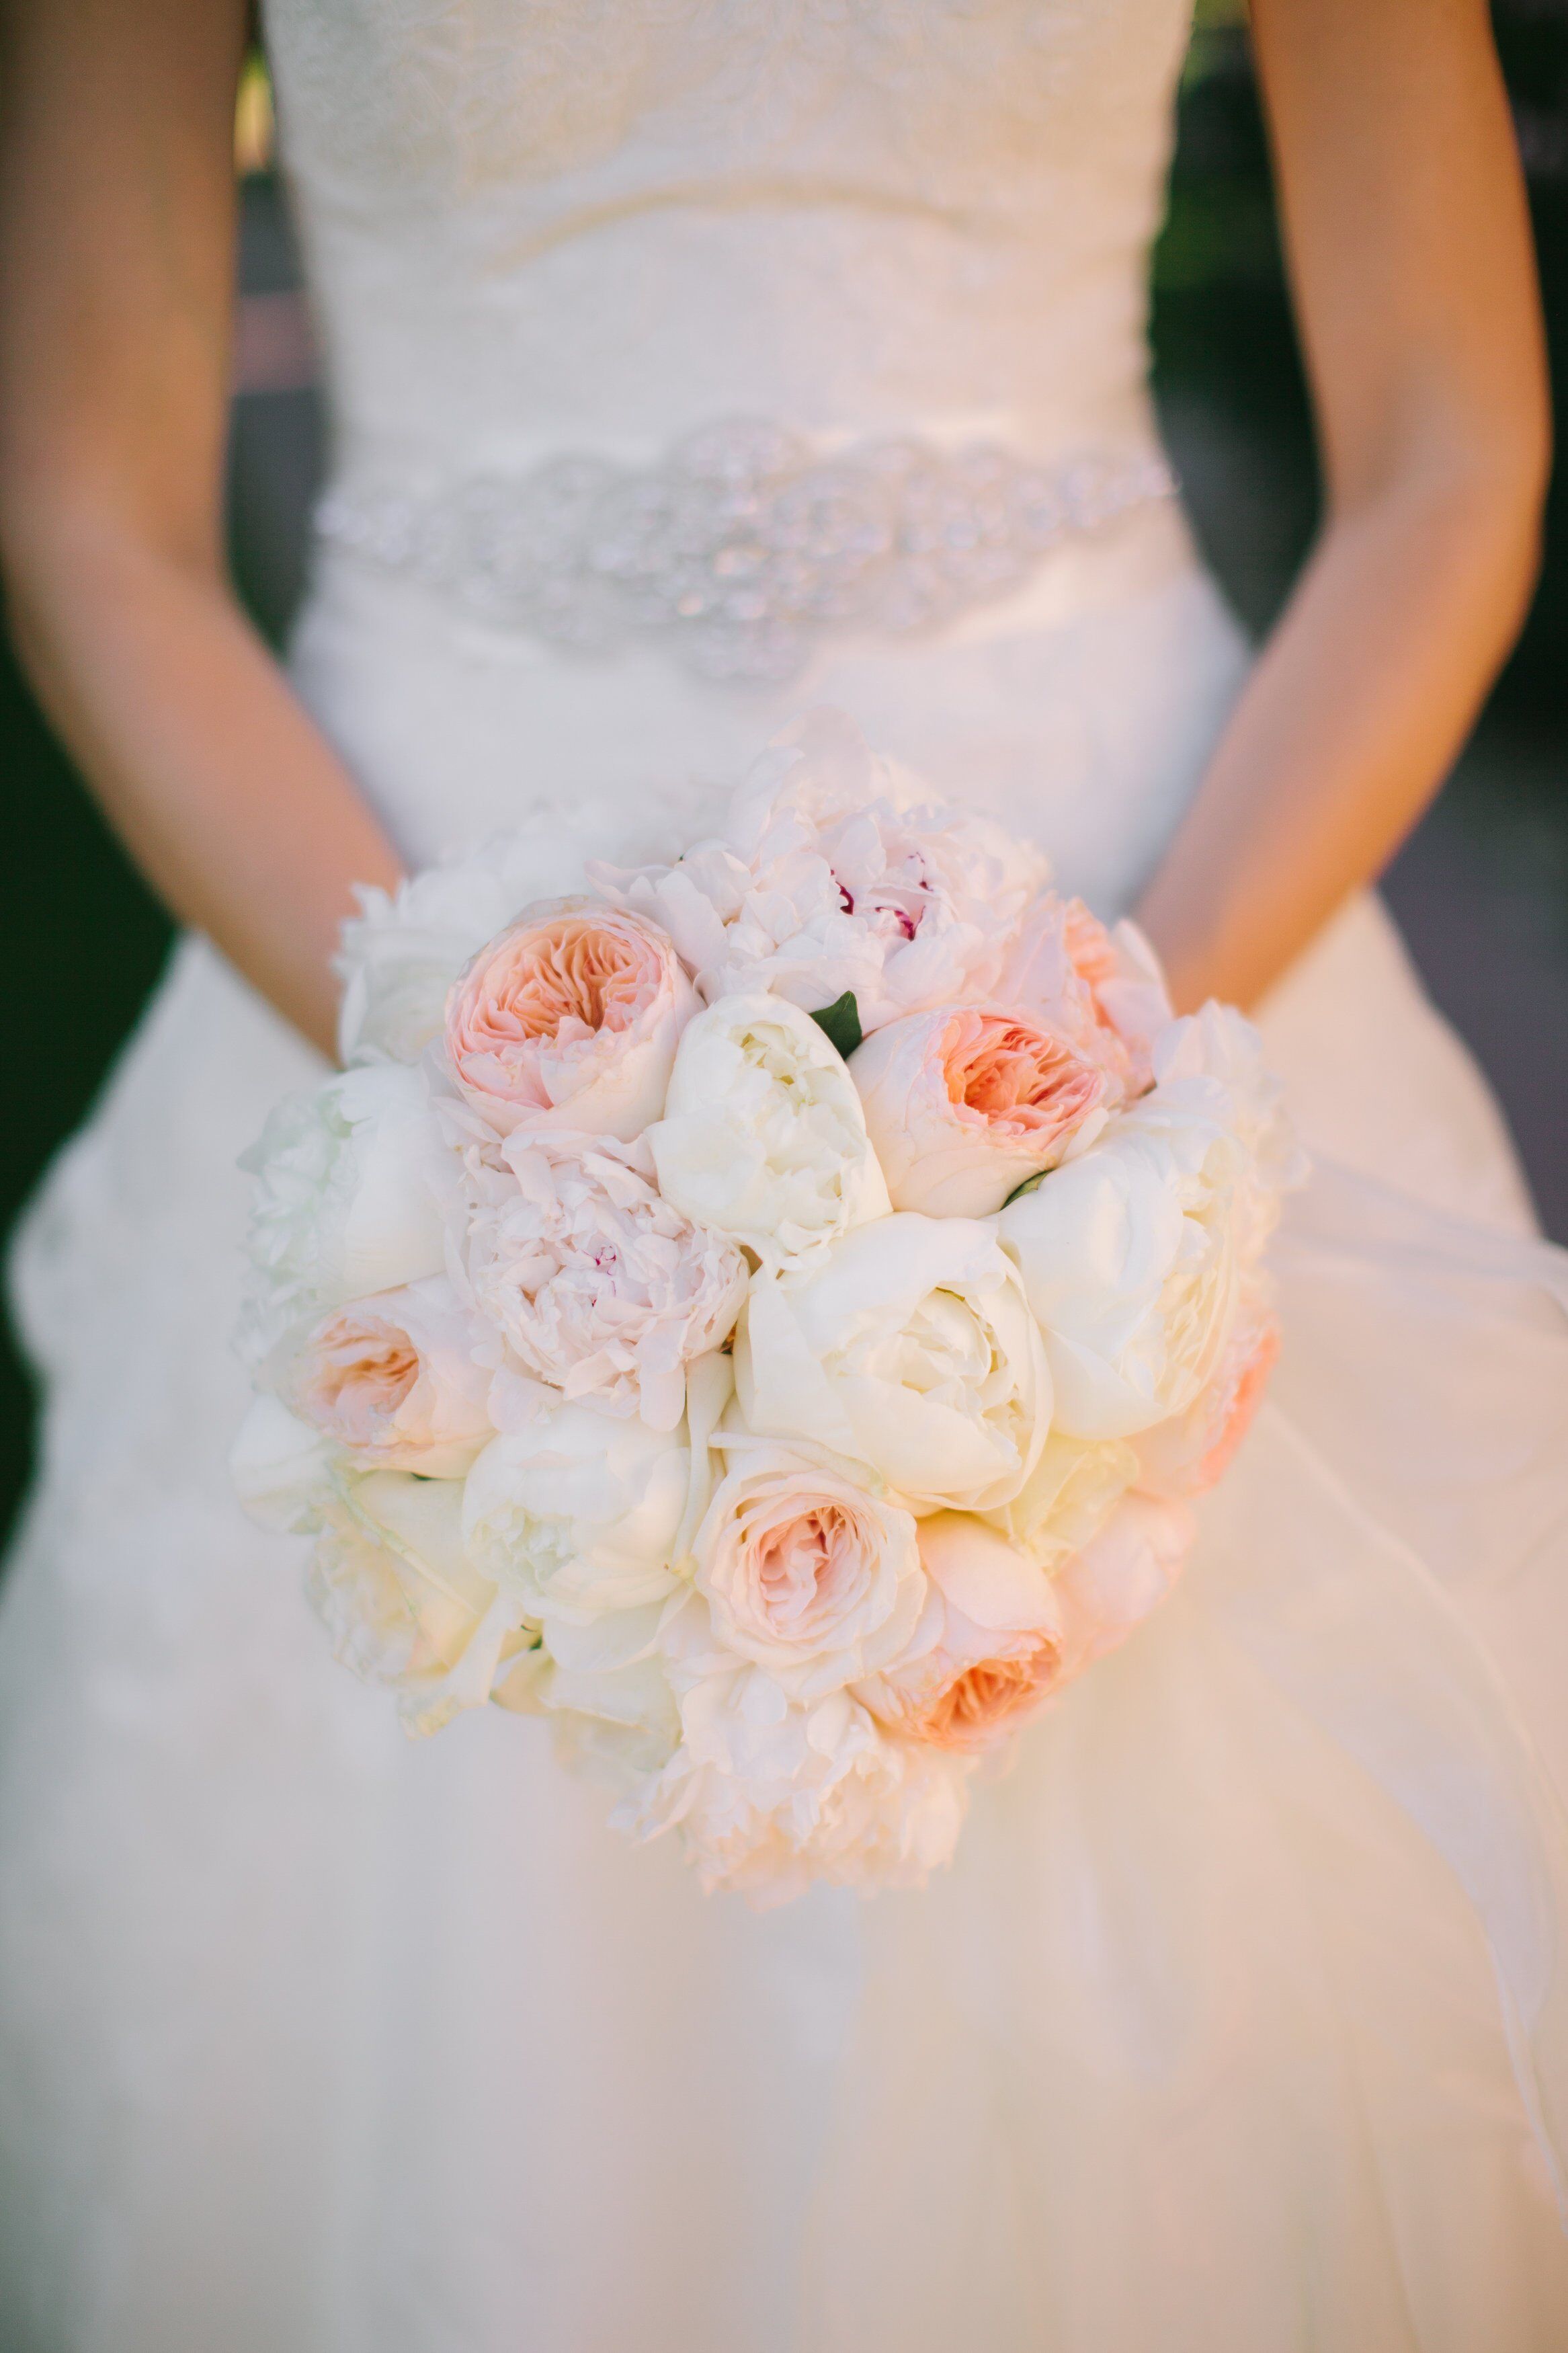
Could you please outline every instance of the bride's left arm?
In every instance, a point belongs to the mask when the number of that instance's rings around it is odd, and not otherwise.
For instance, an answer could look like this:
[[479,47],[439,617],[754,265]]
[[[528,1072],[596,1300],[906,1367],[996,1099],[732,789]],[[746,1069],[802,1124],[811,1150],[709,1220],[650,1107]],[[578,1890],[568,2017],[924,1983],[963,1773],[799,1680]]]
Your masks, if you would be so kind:
[[1327,518],[1310,559],[1238,702],[1195,801],[1137,912],[1167,962],[1177,1004],[1188,1008],[1210,995],[1253,1003],[1353,888],[1375,875],[1438,786],[1521,623],[1533,580],[1551,433],[1542,340],[1525,196],[1485,0],[1252,0],[1253,37],[1272,138],[1285,239],[1321,448]]

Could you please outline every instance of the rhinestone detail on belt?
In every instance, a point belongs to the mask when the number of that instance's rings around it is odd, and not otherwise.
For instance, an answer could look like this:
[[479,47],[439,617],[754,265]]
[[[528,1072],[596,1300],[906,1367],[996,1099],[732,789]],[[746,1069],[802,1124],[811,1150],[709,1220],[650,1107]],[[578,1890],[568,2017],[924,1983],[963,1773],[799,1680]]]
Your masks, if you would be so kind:
[[1175,495],[1176,479],[1159,457],[1089,453],[1043,467],[990,444],[947,453],[913,441],[880,441],[826,458],[776,426],[737,418],[701,428],[681,441],[661,466],[634,470],[586,455],[563,455],[516,477],[479,476],[422,497],[368,486],[331,491],[317,507],[316,530],[323,542],[447,595],[485,620],[590,652],[642,634],[663,640],[693,670],[712,678],[778,681],[795,675],[825,633],[855,628],[900,635],[931,628],[1020,586],[1046,554],[1135,508]]

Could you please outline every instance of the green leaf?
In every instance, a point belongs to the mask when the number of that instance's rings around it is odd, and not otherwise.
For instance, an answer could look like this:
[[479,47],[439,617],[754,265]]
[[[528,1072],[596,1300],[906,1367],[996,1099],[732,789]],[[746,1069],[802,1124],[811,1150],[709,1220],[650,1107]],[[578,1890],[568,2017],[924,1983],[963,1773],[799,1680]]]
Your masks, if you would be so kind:
[[856,997],[852,991],[847,991],[831,1005],[815,1012],[812,1016],[838,1053],[847,1060],[861,1043],[863,1035]]
[[1045,1171],[1038,1171],[1020,1182],[1007,1196],[1002,1206],[1004,1209],[1017,1199],[1037,1188],[1043,1181]]

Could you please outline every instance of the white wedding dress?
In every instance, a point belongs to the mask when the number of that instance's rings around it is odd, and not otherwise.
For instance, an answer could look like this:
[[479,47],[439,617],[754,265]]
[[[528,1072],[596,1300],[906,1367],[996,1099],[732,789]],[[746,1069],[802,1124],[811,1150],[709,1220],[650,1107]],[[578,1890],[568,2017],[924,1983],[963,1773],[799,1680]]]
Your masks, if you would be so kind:
[[[336,1666],[301,1595],[298,1554],[241,1519],[224,1471],[246,1384],[227,1348],[247,1190],[235,1157],[313,1060],[203,944],[185,944],[98,1112],[54,1171],[22,1237],[20,1314],[47,1381],[45,1464],[0,1611],[0,2345],[5,2353],[1524,2353],[1568,2346],[1568,2248],[1556,2211],[1568,2143],[1568,1854],[1558,1810],[1568,1654],[1568,1271],[1538,1240],[1490,1101],[1370,899],[1347,912],[1279,991],[1264,1025],[1319,1165],[1279,1246],[1287,1344],[1272,1393],[1172,1601],[1026,1734],[1015,1769],[981,1788],[955,1867],[919,1895],[816,1893],[769,1915],[700,1893],[669,1845],[626,1846],[531,1722],[491,1710],[410,1746],[385,1700]],[[1132,900],[1174,828],[1243,676],[1247,654],[1159,480],[1145,376],[1144,284],[1187,26],[1184,0],[271,0],[265,14],[333,401],[336,487],[291,664],[300,691],[414,862],[542,807],[625,840],[700,828],[767,735],[805,705],[836,704],[942,788],[1040,836],[1066,883],[1110,914]],[[747,495],[769,447],[811,485],[949,480],[940,558],[963,588],[923,634],[893,626],[931,565],[895,554],[875,611],[833,595],[834,535],[787,549],[717,634],[690,587],[682,515],[725,482]],[[1097,522],[1041,543],[989,599],[963,570],[981,443],[1066,497],[1075,452],[1143,487]],[[616,470],[645,538],[595,556],[572,500]],[[804,629],[774,628],[796,557],[817,600]]]

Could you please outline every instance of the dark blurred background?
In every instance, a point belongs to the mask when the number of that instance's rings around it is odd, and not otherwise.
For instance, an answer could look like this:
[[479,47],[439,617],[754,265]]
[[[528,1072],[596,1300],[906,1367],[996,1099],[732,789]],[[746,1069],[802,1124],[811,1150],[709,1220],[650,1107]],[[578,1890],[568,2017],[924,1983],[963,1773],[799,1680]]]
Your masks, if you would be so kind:
[[[1546,1229],[1568,1240],[1568,491],[1561,470],[1552,501],[1542,585],[1522,638],[1455,775],[1388,871],[1384,887],[1433,994],[1480,1056],[1510,1112]],[[1183,92],[1169,220],[1155,258],[1153,318],[1156,383],[1166,430],[1208,556],[1247,628],[1261,634],[1279,607],[1313,528],[1317,494],[1310,429],[1283,282],[1265,145],[1239,6],[1232,0],[1201,4]],[[0,988],[13,1066],[0,1144],[0,1229],[8,1227],[48,1155],[79,1121],[163,965],[170,925],[107,834],[0,644],[0,758],[14,837],[0,888]],[[232,558],[241,591],[270,638],[281,639],[301,585],[307,514],[321,459],[321,430],[291,239],[270,159],[270,112],[260,64],[246,77],[236,138],[243,193],[239,327],[230,485]],[[1568,364],[1568,0],[1499,0],[1494,12],[1529,180],[1552,348],[1561,443]],[[0,1525],[25,1480],[32,1401],[16,1351],[0,1342]]]

